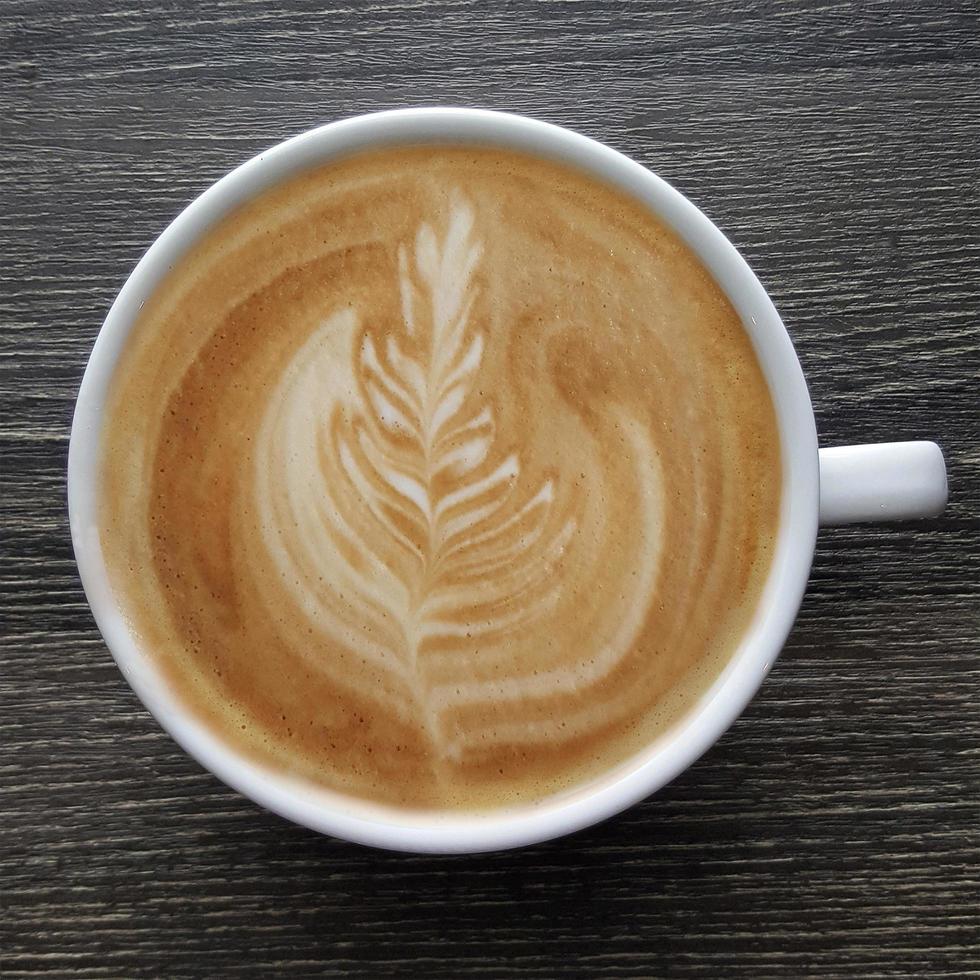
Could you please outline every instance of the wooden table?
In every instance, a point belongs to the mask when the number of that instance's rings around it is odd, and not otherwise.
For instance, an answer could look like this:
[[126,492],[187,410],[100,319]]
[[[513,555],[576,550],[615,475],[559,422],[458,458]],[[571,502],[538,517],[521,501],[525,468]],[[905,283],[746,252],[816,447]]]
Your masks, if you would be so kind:
[[[2,976],[59,976],[780,977],[980,975],[980,660],[980,388],[980,179],[980,7],[967,3],[499,2],[472,0],[311,0],[88,2],[1,0],[0,11],[0,406],[3,632],[0,696]],[[417,103],[466,104],[528,112],[598,137],[655,169],[702,207],[739,246],[779,306],[804,362],[824,443],[936,438],[948,453],[952,505],[938,521],[822,532],[808,596],[781,661],[746,714],[710,753],[656,797],[602,826],[542,847],[469,859],[384,854],[318,836],[263,812],[204,772],[164,736],[124,683],[92,622],[75,572],[66,518],[64,477],[71,408],[88,353],[109,303],[142,252],[181,207],[228,169],[281,138],[342,115]]]

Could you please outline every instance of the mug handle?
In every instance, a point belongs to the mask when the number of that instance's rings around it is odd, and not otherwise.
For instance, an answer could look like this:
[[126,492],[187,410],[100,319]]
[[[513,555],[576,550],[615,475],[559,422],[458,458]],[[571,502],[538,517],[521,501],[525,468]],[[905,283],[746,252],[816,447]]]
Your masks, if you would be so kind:
[[826,448],[819,450],[820,493],[819,520],[822,526],[864,522],[901,520],[939,516],[947,502],[948,492],[945,462],[940,447],[932,441],[914,441]]

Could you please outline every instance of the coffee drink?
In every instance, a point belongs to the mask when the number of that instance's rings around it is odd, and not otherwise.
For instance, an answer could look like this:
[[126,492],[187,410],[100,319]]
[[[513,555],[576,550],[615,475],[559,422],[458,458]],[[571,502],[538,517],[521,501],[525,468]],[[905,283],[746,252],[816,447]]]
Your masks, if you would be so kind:
[[116,370],[101,438],[101,544],[114,591],[138,641],[180,701],[229,744],[262,764],[357,798],[401,807],[483,809],[542,799],[622,765],[677,719],[724,667],[747,628],[768,573],[777,529],[781,484],[777,424],[768,389],[747,334],[725,295],[689,248],[641,204],[595,178],[543,159],[499,149],[437,145],[372,151],[323,166],[266,191],[213,228],[172,270],[143,309]]

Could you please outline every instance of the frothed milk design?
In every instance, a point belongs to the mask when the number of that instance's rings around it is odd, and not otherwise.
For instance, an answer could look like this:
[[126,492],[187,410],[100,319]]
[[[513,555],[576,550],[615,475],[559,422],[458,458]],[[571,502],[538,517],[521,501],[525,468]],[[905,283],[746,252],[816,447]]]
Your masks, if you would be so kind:
[[735,314],[691,253],[639,205],[575,172],[511,152],[441,148],[376,152],[323,169],[278,188],[226,221],[179,266],[149,304],[121,368],[104,437],[103,549],[133,625],[166,678],[209,724],[258,759],[355,795],[406,806],[494,806],[558,791],[628,757],[674,718],[719,670],[741,633],[767,570],[779,493],[775,421],[761,373]]
[[[444,237],[423,223],[410,250],[400,245],[397,255],[402,328],[379,339],[351,308],[333,314],[297,353],[269,401],[256,448],[256,510],[263,543],[297,605],[329,642],[357,652],[372,669],[363,676],[366,698],[383,677],[389,678],[383,707],[408,721],[422,719],[436,757],[460,759],[471,744],[526,737],[526,724],[453,725],[452,712],[581,689],[613,669],[634,640],[650,602],[657,561],[658,482],[654,448],[628,415],[620,420],[637,466],[636,483],[644,488],[635,522],[636,552],[634,572],[607,611],[619,623],[596,648],[581,648],[578,660],[563,651],[556,666],[541,658],[515,671],[508,652],[516,634],[547,624],[562,599],[555,580],[577,529],[575,493],[561,490],[557,473],[525,486],[519,452],[498,450],[494,407],[477,386],[487,338],[474,322],[475,275],[483,254],[469,203],[453,195]],[[579,717],[558,716],[535,723],[557,732],[595,724],[588,710]],[[500,660],[509,668],[489,673],[484,668]]]

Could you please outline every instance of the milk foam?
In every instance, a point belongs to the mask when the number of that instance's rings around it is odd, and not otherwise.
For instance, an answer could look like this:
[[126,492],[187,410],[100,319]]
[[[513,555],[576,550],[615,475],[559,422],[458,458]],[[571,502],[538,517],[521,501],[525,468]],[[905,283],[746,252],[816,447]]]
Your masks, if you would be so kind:
[[[297,352],[268,398],[252,464],[254,508],[264,547],[252,567],[259,593],[270,564],[277,569],[295,605],[316,629],[320,641],[358,651],[373,668],[356,678],[366,699],[373,696],[379,671],[392,676],[378,709],[424,719],[434,754],[460,758],[469,745],[537,741],[540,725],[511,725],[498,733],[491,713],[484,725],[453,725],[453,709],[548,698],[582,691],[610,672],[634,643],[652,597],[659,552],[660,485],[654,445],[635,419],[622,418],[642,507],[635,513],[636,564],[609,612],[618,625],[603,643],[567,651],[558,667],[538,671],[507,659],[515,632],[550,626],[561,596],[548,586],[578,529],[574,496],[557,490],[558,477],[528,485],[518,454],[498,451],[495,413],[476,390],[486,339],[473,320],[474,273],[482,254],[471,205],[458,195],[453,198],[444,236],[422,223],[412,249],[398,248],[398,277],[403,329],[380,342],[350,308],[335,312]],[[569,739],[609,716],[610,705],[599,699],[562,736]],[[471,657],[508,660],[508,671],[488,681],[472,678]],[[430,654],[452,665],[435,683],[425,667]],[[579,459],[576,466],[599,470],[602,461]],[[335,665],[327,661],[314,667],[329,672]],[[361,560],[356,565],[346,557],[353,549]]]

